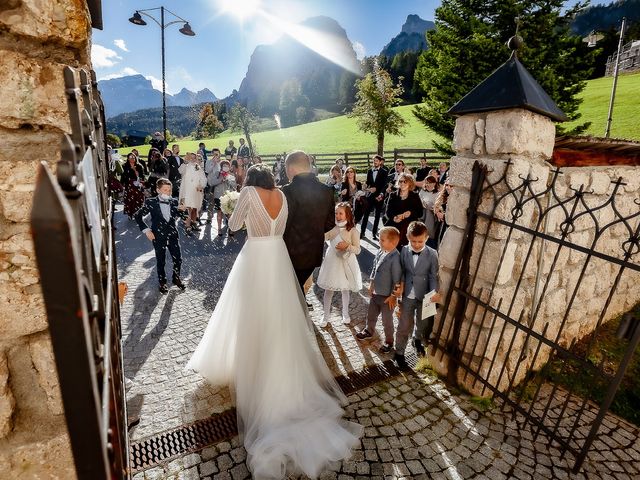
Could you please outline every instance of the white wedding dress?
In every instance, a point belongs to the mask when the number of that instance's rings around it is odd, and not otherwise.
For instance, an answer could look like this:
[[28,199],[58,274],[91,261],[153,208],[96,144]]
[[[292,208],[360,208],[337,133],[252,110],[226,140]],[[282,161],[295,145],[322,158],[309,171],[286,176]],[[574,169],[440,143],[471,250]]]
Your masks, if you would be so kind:
[[340,403],[347,402],[321,355],[312,329],[305,302],[299,287],[282,237],[288,216],[287,203],[283,193],[283,206],[275,219],[270,218],[255,187],[243,187],[228,226],[235,231],[246,222],[248,238],[233,266],[202,339],[186,367],[196,371],[213,384],[230,385],[235,392],[239,431],[248,454],[247,464],[255,479],[277,479],[291,473],[303,473],[312,478],[317,477],[330,461],[341,460],[350,456],[351,449],[359,444],[362,427],[342,419],[343,413]]

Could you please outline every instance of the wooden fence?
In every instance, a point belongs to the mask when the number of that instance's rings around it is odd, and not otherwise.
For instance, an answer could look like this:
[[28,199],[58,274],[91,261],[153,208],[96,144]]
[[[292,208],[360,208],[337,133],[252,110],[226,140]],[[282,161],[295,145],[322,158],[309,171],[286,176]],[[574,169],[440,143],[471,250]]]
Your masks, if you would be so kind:
[[[331,166],[335,163],[337,158],[342,158],[348,166],[353,166],[359,172],[363,173],[371,167],[372,161],[377,152],[355,152],[325,153],[317,154],[310,152],[316,159],[316,164],[320,173],[328,173]],[[436,166],[443,161],[448,163],[449,157],[444,156],[436,150],[432,149],[396,149],[383,152],[386,160],[386,166],[389,167],[398,159],[402,159],[405,163],[407,167],[415,167],[419,166],[421,158],[426,158],[429,165]],[[288,152],[260,155],[263,162],[271,164],[275,161],[277,156],[285,158]]]

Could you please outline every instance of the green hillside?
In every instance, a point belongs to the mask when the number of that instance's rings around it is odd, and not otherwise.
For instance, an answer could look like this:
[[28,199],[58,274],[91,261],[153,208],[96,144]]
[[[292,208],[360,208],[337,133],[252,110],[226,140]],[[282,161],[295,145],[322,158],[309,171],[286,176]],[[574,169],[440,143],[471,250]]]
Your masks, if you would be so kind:
[[[258,154],[269,154],[300,149],[313,153],[330,153],[376,151],[376,141],[373,135],[361,133],[357,128],[355,119],[341,116],[293,127],[260,132],[251,136]],[[611,137],[640,140],[640,127],[637,118],[640,107],[640,73],[619,76],[612,124]],[[613,78],[607,77],[589,81],[581,96],[584,100],[580,109],[583,115],[579,122],[567,124],[568,128],[575,124],[591,121],[592,125],[586,133],[596,136],[604,136],[608,107]],[[411,113],[413,106],[409,105],[396,108],[409,123],[404,136],[387,136],[385,143],[385,150],[391,150],[395,148],[432,148],[431,140],[437,136],[426,129]],[[222,151],[230,139],[237,140],[241,135],[237,133],[230,134],[226,132],[213,140],[204,140],[207,148],[219,147]],[[179,141],[181,152],[196,151],[199,141],[194,140]],[[145,145],[138,148],[143,156],[147,154],[149,146]],[[122,148],[119,153],[124,154],[129,152],[131,148]]]
[[[357,128],[355,119],[341,116],[293,127],[261,132],[252,135],[252,140],[259,155],[302,149],[310,153],[329,153],[375,151],[377,145],[375,136],[361,133]],[[409,105],[396,108],[409,123],[405,131],[405,136],[387,136],[385,140],[385,150],[397,148],[432,148],[431,140],[437,137],[431,132],[426,130],[414,116],[411,112],[413,106]],[[208,148],[217,147],[223,150],[231,138],[238,145],[237,139],[242,135],[238,133],[229,134],[225,132],[212,140],[203,140]],[[181,152],[196,151],[200,140],[177,141],[181,148]],[[149,145],[138,147],[141,154],[147,155]],[[119,150],[121,154],[129,152],[131,148],[124,148]]]
[[[640,73],[619,76],[617,85],[612,124],[610,137],[634,140],[640,140],[640,126],[638,122],[638,115],[640,111]],[[593,124],[586,133],[595,136],[604,136],[613,81],[613,77],[603,77],[589,81],[581,95],[583,102],[580,107],[582,116],[578,122],[567,124],[571,126],[589,121]]]

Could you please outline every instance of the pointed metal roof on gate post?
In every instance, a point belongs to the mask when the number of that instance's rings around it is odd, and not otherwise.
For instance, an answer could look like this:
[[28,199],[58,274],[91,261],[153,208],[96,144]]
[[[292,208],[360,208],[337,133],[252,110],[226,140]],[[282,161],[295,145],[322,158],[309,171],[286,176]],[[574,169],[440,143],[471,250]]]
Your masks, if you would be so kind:
[[513,108],[523,108],[543,115],[560,122],[567,121],[568,117],[560,109],[517,58],[516,50],[522,43],[522,39],[517,36],[510,39],[506,44],[513,50],[510,58],[450,109],[448,113],[454,116]]

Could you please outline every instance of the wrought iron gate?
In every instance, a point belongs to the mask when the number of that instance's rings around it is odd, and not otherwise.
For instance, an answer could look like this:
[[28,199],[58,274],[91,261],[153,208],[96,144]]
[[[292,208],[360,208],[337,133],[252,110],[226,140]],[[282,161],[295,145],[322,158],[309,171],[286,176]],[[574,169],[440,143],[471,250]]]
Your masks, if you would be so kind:
[[[474,163],[466,228],[435,336],[436,359],[448,362],[449,380],[453,383],[469,378],[474,387],[501,400],[503,408],[509,407],[535,427],[536,436],[542,431],[565,452],[574,455],[574,472],[582,465],[613,399],[640,339],[640,328],[636,328],[630,336],[623,359],[612,371],[589,360],[595,338],[602,327],[623,275],[631,273],[640,282],[640,198],[636,198],[623,209],[618,204],[624,183],[621,178],[613,182],[606,200],[593,204],[594,196],[582,186],[572,188],[561,181],[563,173],[560,169],[551,170],[548,180],[542,182],[529,174],[525,177],[511,174],[512,162],[507,160],[503,173],[490,176],[486,166]],[[601,296],[602,304],[593,317],[595,329],[585,351],[578,353],[572,349],[576,335],[568,331],[571,312],[578,307],[580,289],[590,288],[585,279],[596,261],[609,267],[614,279],[607,291],[589,292]],[[563,368],[587,368],[606,388],[606,394],[599,406],[592,408],[588,399],[546,383],[537,372],[548,358],[560,359]],[[575,283],[566,286],[567,300],[557,311],[555,325],[543,316],[541,307],[554,293],[553,275],[567,255],[573,255],[577,272]],[[508,298],[497,298],[502,267],[513,253],[510,246],[516,238],[520,243],[521,267],[514,269],[510,279],[513,290]],[[492,281],[480,281],[478,275],[491,244],[491,234],[500,239],[499,259]],[[602,243],[614,228],[620,241],[615,249]],[[531,308],[525,309],[517,303],[526,294],[532,297]],[[525,286],[533,274],[536,280],[533,292],[525,290]],[[582,241],[577,241],[573,233],[581,230],[587,232]],[[552,222],[559,228],[548,228]]]
[[45,161],[41,163],[38,170],[31,220],[36,255],[72,450],[78,479],[129,479],[128,447],[122,354],[120,345],[121,331],[111,203],[107,190],[108,164],[103,104],[97,89],[95,73],[65,67],[64,76],[72,134],[63,136],[61,158],[57,165],[55,178]]

